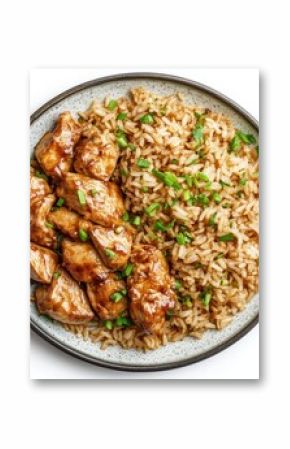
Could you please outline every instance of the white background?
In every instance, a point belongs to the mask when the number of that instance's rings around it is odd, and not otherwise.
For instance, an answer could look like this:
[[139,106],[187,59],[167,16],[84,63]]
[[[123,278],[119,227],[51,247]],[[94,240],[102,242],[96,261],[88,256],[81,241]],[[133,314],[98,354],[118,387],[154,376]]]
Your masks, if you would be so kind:
[[[128,379],[257,379],[259,375],[259,335],[258,327],[253,330],[242,340],[222,353],[198,364],[170,371],[151,373],[121,373],[96,367],[62,354],[59,350],[51,346],[33,333],[31,339],[30,376],[34,379]],[[186,77],[204,83],[222,92],[240,104],[258,119],[259,109],[259,74],[257,69],[196,69],[166,68],[165,72]],[[48,100],[64,90],[82,82],[102,76],[115,73],[122,73],[123,68],[109,69],[36,69],[31,71],[30,80],[30,105],[31,113]],[[147,71],[163,72],[162,67],[147,67]],[[127,67],[128,72],[133,70]]]
[[[236,449],[252,447],[289,447],[289,292],[289,169],[290,165],[289,134],[289,24],[288,1],[264,2],[221,0],[193,1],[112,1],[15,1],[4,2],[1,11],[1,109],[1,229],[1,381],[1,447],[37,449],[95,447],[152,449],[160,446],[169,449],[185,447]],[[261,71],[261,102],[260,117],[262,125],[261,141],[262,181],[262,270],[261,381],[109,381],[29,381],[28,268],[28,218],[27,214],[28,194],[28,75],[30,67],[92,67],[133,66],[141,70],[146,66],[207,67],[259,67]]]

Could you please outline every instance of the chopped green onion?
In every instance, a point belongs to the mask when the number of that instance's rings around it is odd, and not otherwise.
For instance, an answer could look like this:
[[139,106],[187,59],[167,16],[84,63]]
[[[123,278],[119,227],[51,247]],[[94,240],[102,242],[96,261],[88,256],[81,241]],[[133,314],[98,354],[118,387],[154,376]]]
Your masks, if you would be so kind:
[[129,213],[126,211],[125,212],[122,216],[122,220],[126,222],[128,222],[130,219]]
[[58,279],[61,275],[61,273],[56,271],[56,272],[53,273],[53,277],[54,279]]
[[110,320],[105,320],[103,323],[105,328],[109,330],[112,330],[113,328],[113,322]]
[[140,118],[140,122],[143,124],[149,124],[149,125],[153,124],[154,120],[153,116],[149,113],[144,115]]
[[91,192],[92,196],[96,196],[97,192],[97,189],[92,189]]
[[59,207],[63,206],[63,205],[65,202],[64,198],[59,198],[56,203],[56,206]]
[[246,134],[240,131],[237,131],[236,133],[242,142],[248,144],[255,144],[256,142],[256,138],[251,134]]
[[120,327],[128,327],[132,325],[132,321],[128,318],[126,317],[119,317],[115,320],[115,324]]
[[201,172],[197,172],[195,175],[196,179],[200,181],[202,181],[209,182],[209,178],[208,177],[205,173]]
[[132,263],[128,263],[124,269],[123,268],[122,274],[122,278],[124,278],[130,276],[132,274],[133,270],[134,267]]
[[219,182],[222,187],[228,187],[232,186],[228,183],[221,180],[220,182]]
[[209,225],[211,226],[215,226],[217,223],[216,219],[217,215],[217,213],[215,213],[211,215],[209,219]]
[[154,230],[157,231],[165,232],[170,229],[174,226],[174,221],[171,222],[167,224],[164,224],[161,220],[157,220],[154,225]]
[[152,172],[152,174],[162,181],[164,184],[170,187],[172,187],[176,190],[179,190],[181,187],[178,181],[176,176],[171,172],[162,172],[155,169],[153,169]]
[[88,233],[83,229],[80,229],[79,232],[79,237],[81,241],[85,242],[87,241],[89,236],[88,237]]
[[199,204],[203,206],[207,206],[209,203],[209,198],[204,194],[200,194],[198,195],[197,195],[196,199]]
[[143,193],[147,193],[149,189],[147,186],[145,186],[141,188],[141,190]]
[[195,127],[192,131],[192,135],[196,143],[196,146],[200,146],[202,144],[203,140],[204,127],[199,123],[197,123]]
[[212,197],[212,198],[218,205],[222,200],[222,199],[220,195],[216,192],[213,192]]
[[240,185],[245,186],[247,183],[247,179],[245,178],[241,178],[239,182]]
[[157,211],[158,210],[160,209],[160,204],[158,203],[152,203],[151,205],[146,208],[145,207],[145,212],[148,216],[152,217]]
[[141,220],[140,216],[135,216],[131,218],[131,223],[136,226],[140,226],[141,222]]
[[113,259],[116,257],[116,253],[112,250],[108,248],[105,248],[105,253],[108,258],[112,260]]
[[188,295],[185,296],[181,298],[182,304],[189,308],[192,307],[192,298]]
[[112,111],[116,108],[118,104],[117,101],[112,99],[112,101],[111,99],[108,104],[108,108],[111,112]]
[[124,296],[122,292],[121,291],[117,291],[119,292],[116,292],[110,295],[110,299],[114,302],[117,303],[122,300],[123,296]]
[[177,279],[175,281],[175,288],[176,290],[180,290],[180,287],[181,289],[183,285],[181,281]]
[[192,237],[187,233],[179,232],[176,236],[176,242],[180,245],[185,245],[191,242],[192,241]]
[[41,178],[47,181],[48,181],[48,177],[42,172],[38,170],[37,170],[35,174],[37,176],[35,177]]
[[118,144],[120,148],[126,148],[128,146],[128,142],[125,134],[117,136],[116,135],[117,144]]
[[212,298],[212,294],[206,289],[202,291],[199,296],[202,302],[205,307],[208,307],[210,302]]
[[49,222],[45,222],[45,226],[48,228],[53,229],[54,228],[54,224]]
[[81,190],[77,190],[77,194],[80,205],[84,206],[85,204],[86,206],[86,198],[85,193]]
[[136,150],[136,146],[134,144],[130,143],[128,143],[128,147],[131,151],[135,151]]
[[236,151],[240,149],[241,144],[241,140],[238,134],[235,134],[235,135],[231,141],[230,144],[230,150],[232,151]]
[[137,166],[140,168],[148,168],[150,166],[150,162],[146,159],[139,158],[137,161]]
[[183,197],[184,201],[188,201],[191,197],[191,192],[188,190],[187,190],[183,192]]
[[127,117],[127,113],[123,112],[120,112],[117,116],[117,120],[119,120],[124,121]]
[[228,242],[234,240],[235,236],[233,235],[235,234],[230,233],[220,236],[219,237],[219,241],[226,242]]

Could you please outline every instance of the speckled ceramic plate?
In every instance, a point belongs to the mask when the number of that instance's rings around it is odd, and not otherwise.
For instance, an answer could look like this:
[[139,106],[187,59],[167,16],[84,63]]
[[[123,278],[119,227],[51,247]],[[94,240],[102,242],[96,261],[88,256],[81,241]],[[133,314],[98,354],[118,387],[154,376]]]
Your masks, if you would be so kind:
[[[258,321],[259,300],[257,294],[250,302],[244,311],[235,316],[231,324],[221,331],[209,330],[201,340],[186,338],[182,341],[168,344],[162,348],[145,353],[134,350],[126,350],[116,346],[102,351],[97,343],[86,342],[65,330],[62,326],[44,316],[39,315],[33,303],[31,305],[31,323],[32,329],[48,341],[64,351],[83,360],[102,366],[121,370],[138,371],[151,371],[168,369],[187,365],[202,360],[219,352],[235,342],[252,329]],[[131,88],[142,85],[146,88],[159,94],[166,95],[174,93],[178,91],[182,93],[186,102],[195,104],[223,113],[231,118],[235,126],[255,135],[258,133],[258,123],[253,117],[237,104],[223,95],[205,86],[193,81],[169,75],[146,73],[131,73],[105,77],[90,81],[69,89],[51,100],[36,111],[31,117],[31,153],[40,138],[53,124],[60,112],[67,110],[74,112],[85,110],[94,98],[103,99],[107,94],[115,98],[127,94]]]

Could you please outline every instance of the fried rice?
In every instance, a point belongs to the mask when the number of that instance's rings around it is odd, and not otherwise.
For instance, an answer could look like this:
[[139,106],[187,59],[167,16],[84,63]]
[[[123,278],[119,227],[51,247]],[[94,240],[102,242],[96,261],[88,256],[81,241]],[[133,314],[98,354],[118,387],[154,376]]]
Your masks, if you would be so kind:
[[[133,348],[143,350],[155,349],[172,341],[180,340],[187,336],[201,338],[208,329],[220,330],[230,323],[236,313],[241,312],[258,290],[259,250],[258,149],[255,137],[236,129],[230,119],[219,113],[193,105],[186,104],[180,95],[159,96],[140,87],[132,90],[130,96],[117,99],[117,108],[110,107],[112,99],[107,98],[103,101],[94,101],[88,110],[79,114],[85,136],[92,137],[103,145],[119,143],[121,155],[112,179],[121,186],[128,214],[127,219],[137,226],[136,242],[149,243],[160,249],[167,258],[174,288],[178,296],[176,307],[168,317],[163,334],[159,336],[145,334],[133,325],[129,328],[115,327],[107,329],[98,320],[86,325],[63,325],[66,329],[85,339],[100,343],[102,348],[118,344],[125,348]],[[120,137],[126,140],[120,146]]]

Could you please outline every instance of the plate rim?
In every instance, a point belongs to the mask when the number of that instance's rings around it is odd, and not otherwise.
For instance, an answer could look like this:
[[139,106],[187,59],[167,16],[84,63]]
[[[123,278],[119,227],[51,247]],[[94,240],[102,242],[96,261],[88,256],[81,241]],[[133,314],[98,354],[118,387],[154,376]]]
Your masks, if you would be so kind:
[[[149,372],[169,370],[190,365],[201,361],[219,353],[238,341],[257,325],[259,321],[259,310],[249,323],[229,338],[206,352],[184,359],[176,361],[149,365],[127,364],[103,360],[89,355],[58,340],[53,336],[42,329],[34,319],[30,315],[30,326],[33,331],[49,343],[66,353],[74,357],[100,367],[112,369],[120,371],[143,372]],[[216,90],[202,83],[179,76],[169,74],[154,72],[131,72],[105,76],[87,81],[74,86],[62,92],[51,99],[38,108],[35,112],[30,115],[30,127],[44,113],[49,109],[68,97],[88,88],[104,84],[109,82],[147,78],[148,79],[160,81],[169,81],[196,88],[216,98],[229,106],[242,116],[259,132],[259,122],[245,109],[233,100]]]

